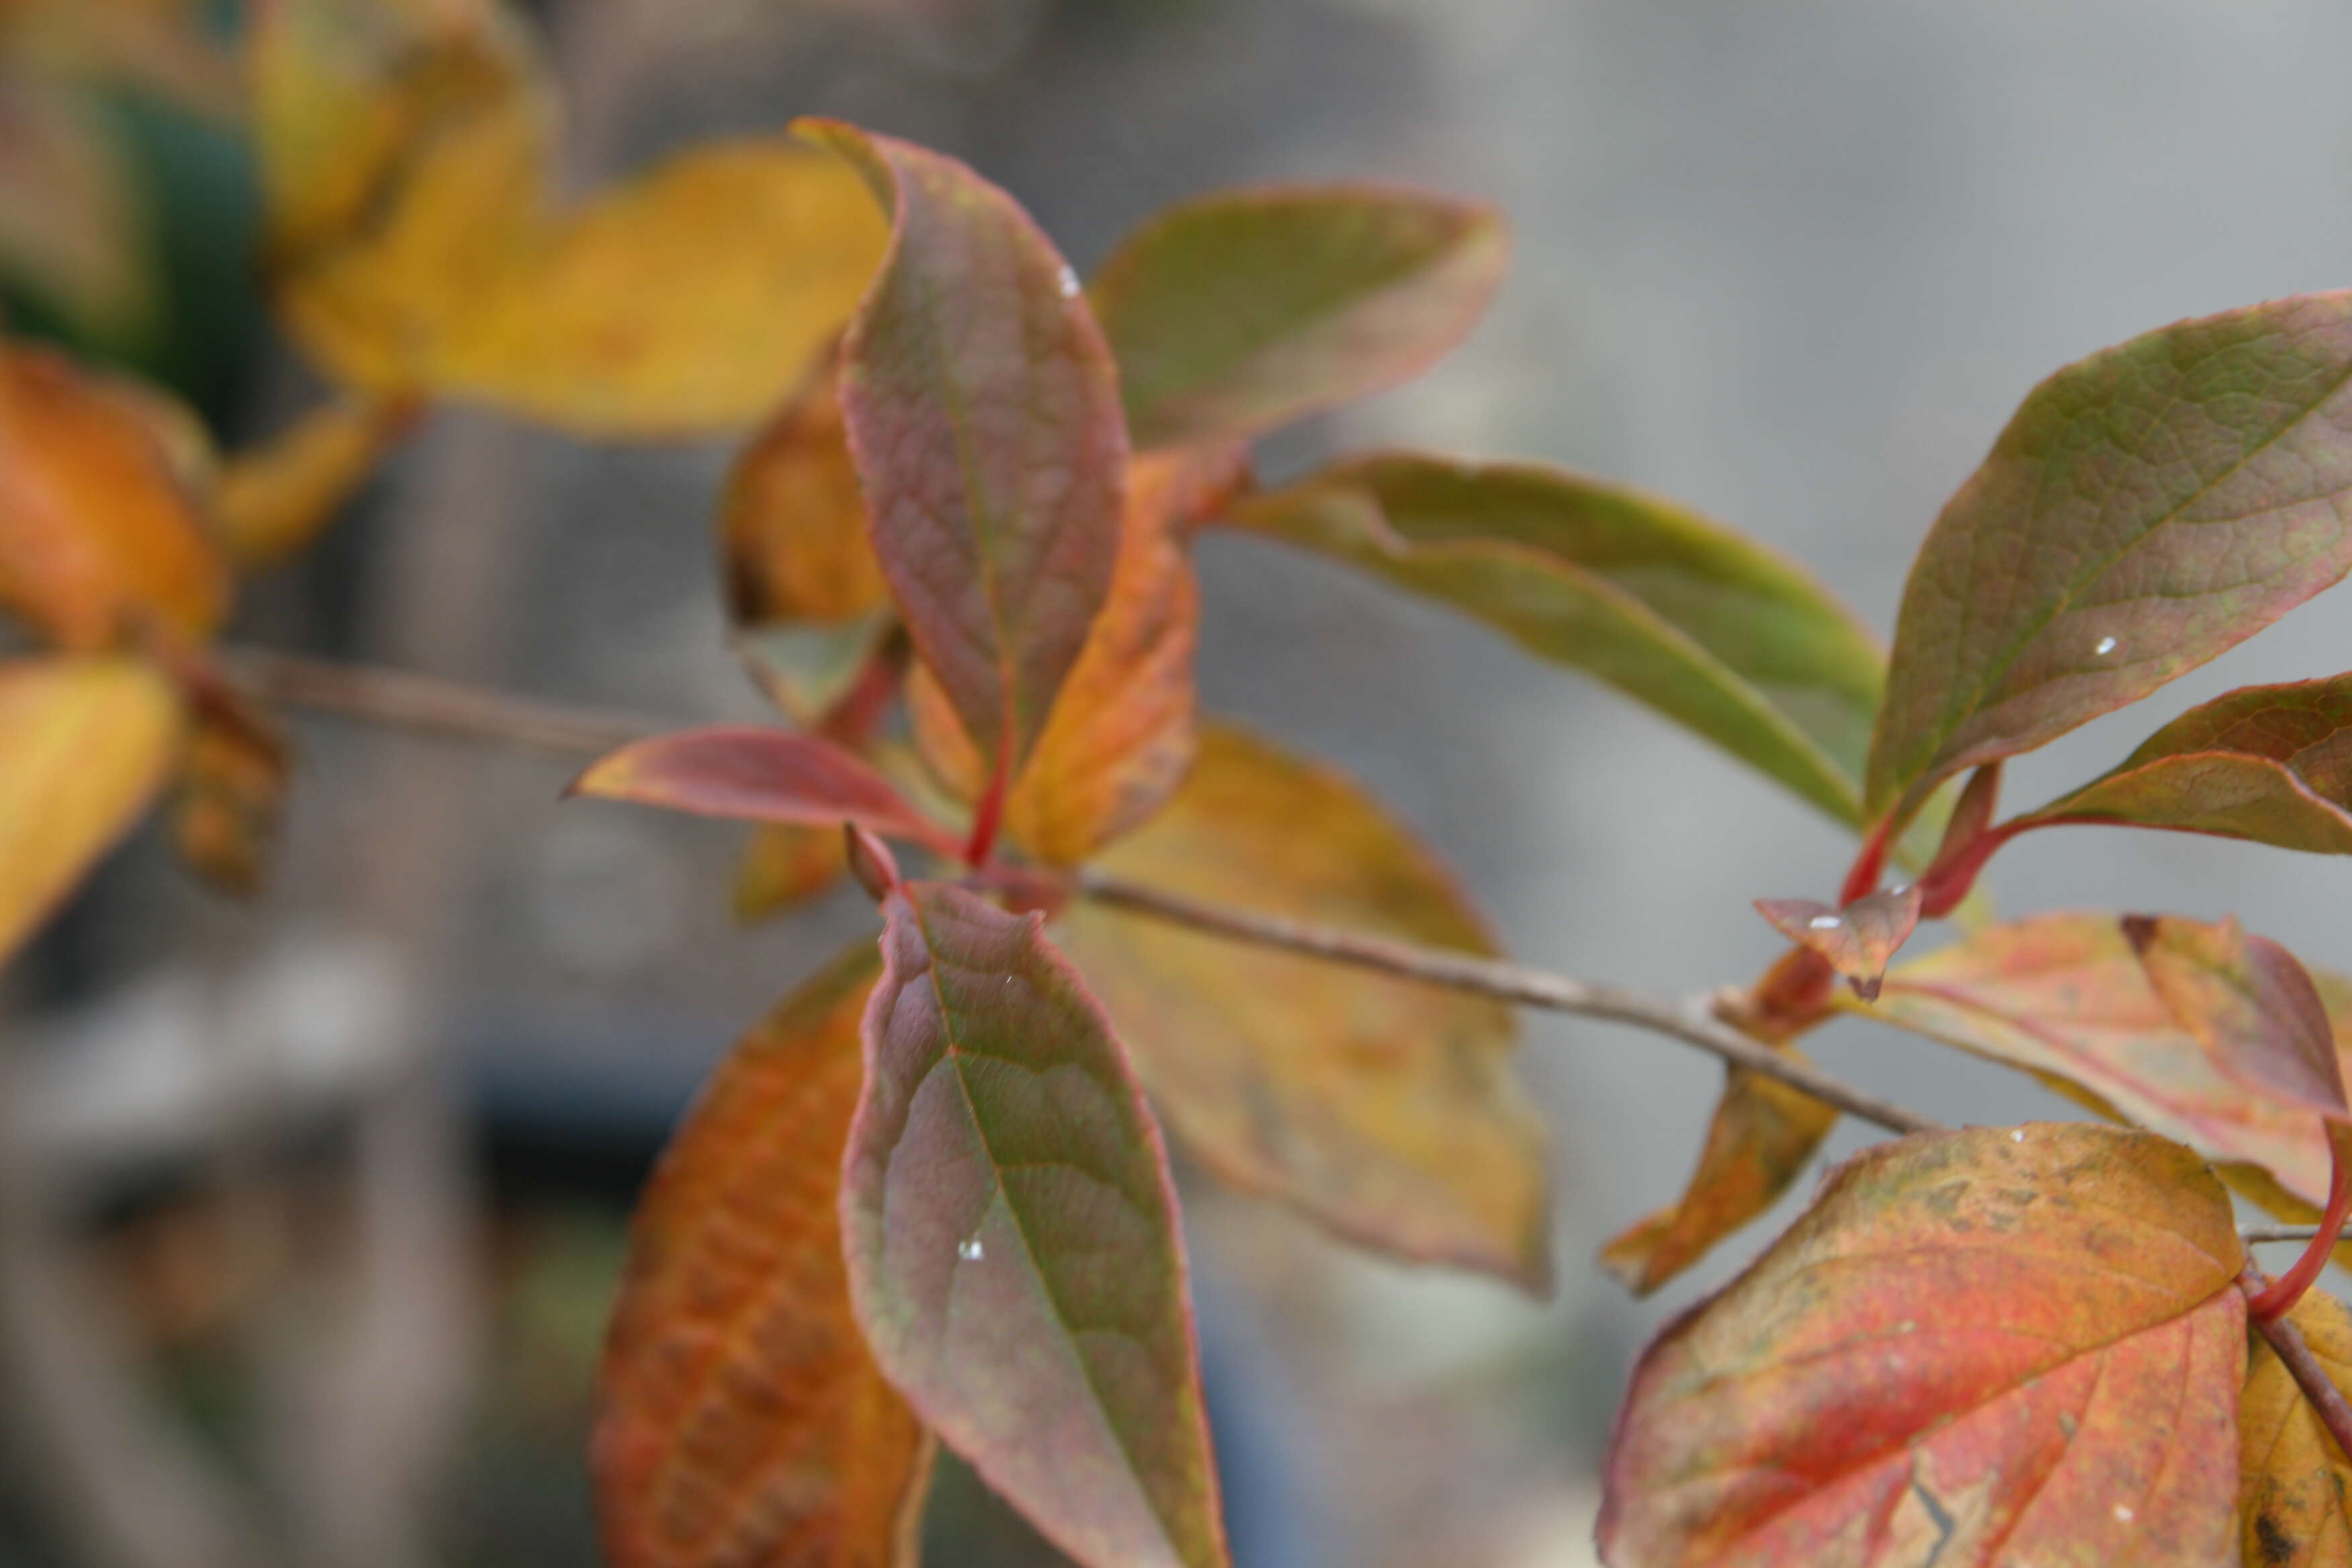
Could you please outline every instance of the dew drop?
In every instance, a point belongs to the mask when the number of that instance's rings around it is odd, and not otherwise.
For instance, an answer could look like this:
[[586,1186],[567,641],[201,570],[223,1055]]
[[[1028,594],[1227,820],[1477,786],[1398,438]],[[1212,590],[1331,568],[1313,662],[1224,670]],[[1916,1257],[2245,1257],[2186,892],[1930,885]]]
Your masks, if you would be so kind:
[[2131,1522],[2135,1517],[2135,1511],[2129,1506],[2118,1503],[2113,1507],[2114,1519],[2121,1522]]
[[1842,917],[1834,914],[1823,914],[1813,918],[1808,922],[1810,929],[1820,930],[1829,930],[1835,929],[1843,923]]
[[1080,291],[1079,280],[1073,268],[1066,264],[1060,270],[1058,280],[1059,292],[1064,299],[1075,299]]
[[2021,1130],[2017,1130],[2010,1133],[2012,1142],[2022,1143],[2025,1140],[2025,1132]]
[[2113,635],[2101,637],[2095,649],[2096,655],[2105,656],[2113,652],[2118,645],[2117,640]]
[[963,1261],[973,1262],[982,1260],[984,1257],[984,1247],[982,1242],[975,1237],[960,1241],[957,1249],[959,1258]]

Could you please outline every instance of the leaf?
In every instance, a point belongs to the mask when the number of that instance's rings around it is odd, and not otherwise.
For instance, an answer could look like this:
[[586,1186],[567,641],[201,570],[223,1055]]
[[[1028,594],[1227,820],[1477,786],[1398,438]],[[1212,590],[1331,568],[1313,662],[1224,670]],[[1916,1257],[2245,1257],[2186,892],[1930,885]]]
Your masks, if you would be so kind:
[[2243,1298],[2233,1284],[2243,1259],[2226,1194],[2189,1150],[2140,1133],[2084,1124],[2042,1124],[1912,1137],[1869,1150],[1832,1175],[1815,1206],[1727,1289],[1672,1324],[1642,1356],[1611,1447],[1599,1537],[1604,1561],[1649,1568],[1736,1563],[1759,1568],[1934,1563],[1937,1568],[2069,1563],[2205,1568],[2227,1559],[2237,1531],[2237,1395],[2245,1363]]
[[[1539,1291],[1549,1282],[1543,1125],[1513,1074],[1516,1018],[1500,1005],[1271,950],[1241,945],[1080,900],[1063,917],[1065,943],[1115,1020],[1148,1089],[1190,1150],[1225,1182],[1290,1203],[1346,1238],[1406,1258],[1481,1268]],[[1100,871],[1181,895],[1482,954],[1495,951],[1485,926],[1442,863],[1350,782],[1225,726],[1208,726],[1186,784],[1160,815],[1095,863]]]
[[856,305],[880,253],[884,233],[856,175],[813,151],[773,138],[704,144],[563,213],[547,202],[554,118],[551,84],[530,38],[488,0],[278,0],[262,8],[252,39],[255,118],[268,208],[267,267],[279,312],[301,344],[345,383],[376,394],[467,395],[587,435],[671,435],[730,428],[761,416],[794,387]]
[[736,633],[733,646],[757,687],[781,711],[803,728],[818,729],[857,684],[873,661],[888,648],[898,624],[895,613],[885,607],[845,621],[776,621]]
[[888,605],[888,589],[867,537],[867,520],[832,375],[819,374],[782,407],[742,450],[730,473],[719,514],[720,552],[730,616],[739,626],[800,621],[835,623],[860,620]]
[[81,331],[103,342],[134,340],[153,325],[158,283],[143,241],[142,207],[132,172],[109,135],[102,110],[88,95],[16,71],[0,98],[0,268],[16,286],[55,308]]
[[1861,763],[1882,679],[1882,657],[1868,634],[1803,573],[1723,528],[1654,496],[1537,465],[1467,465],[1403,453],[1350,459],[1296,485],[1238,502],[1225,517],[1249,530],[1349,562],[1486,621],[1536,655],[1580,668],[1695,730],[1843,822],[1859,821]]
[[1874,893],[1839,908],[1802,899],[1758,900],[1753,906],[1783,935],[1825,958],[1862,1000],[1870,1001],[1878,995],[1887,963],[1916,928],[1921,913],[1922,896],[1917,885]]
[[2255,1094],[2339,1121],[2351,1121],[2329,1014],[2311,977],[2286,950],[2267,939],[2244,932],[2233,918],[2210,925],[2176,917],[2126,916],[2122,927],[2158,996],[2224,1074]]
[[852,1298],[879,1363],[928,1424],[1050,1539],[1089,1568],[1204,1568],[1227,1563],[1199,1384],[1181,1236],[1162,1144],[1107,1022],[1073,972],[1044,940],[1038,917],[1015,918],[956,888],[915,882],[885,901],[884,973],[865,1020],[866,1080],[846,1153],[843,1205]]
[[229,589],[225,562],[186,482],[185,412],[141,388],[87,373],[53,350],[0,345],[0,608],[19,615],[44,638],[69,649],[96,651],[151,625],[184,639],[201,638],[215,629],[226,612]]
[[421,409],[406,399],[346,394],[321,405],[261,446],[236,453],[222,464],[214,500],[225,542],[238,563],[251,568],[275,563],[307,547],[332,522],[374,475],[389,450],[414,426]]
[[1906,817],[1931,787],[1958,770],[2033,749],[2210,659],[2344,575],[2352,555],[2352,292],[2303,296],[2166,327],[2063,369],[2029,395],[1980,468],[1948,502],[1916,557],[1903,600],[1885,701],[1873,742],[1866,802],[1868,816]]
[[2095,822],[2209,834],[2318,853],[2352,853],[2352,675],[2319,680],[2241,689],[2191,710],[2156,732],[2114,771],[2028,816],[2015,829],[2071,822]]
[[857,823],[876,831],[935,847],[950,846],[941,830],[914,809],[879,772],[856,754],[814,736],[747,726],[716,726],[648,739],[619,749],[593,764],[570,788],[572,794],[632,802],[707,816],[815,826]]
[[843,835],[835,829],[795,824],[762,824],[752,830],[739,867],[734,891],[734,912],[738,921],[746,924],[795,910],[827,892],[839,882],[845,869]]
[[[1990,927],[1890,971],[1876,1004],[1857,1012],[2033,1074],[2098,1111],[2189,1144],[2211,1159],[2260,1166],[2300,1199],[2320,1203],[2328,1191],[2328,1147],[2310,1115],[2249,1094],[2218,1068],[2154,990],[2116,914],[2083,911],[2048,914]],[[2319,975],[2340,1040],[2352,1037],[2352,987]]]
[[909,1568],[929,1459],[923,1428],[876,1365],[852,1312],[842,1251],[839,1159],[861,1088],[858,1025],[879,965],[863,942],[808,980],[734,1047],[671,1142],[631,1222],[631,1250],[604,1355],[592,1459],[604,1547],[613,1568],[698,1568],[719,1562],[831,1568]]
[[843,344],[840,396],[881,563],[918,650],[992,769],[1010,780],[1034,742],[1108,595],[1118,544],[1127,441],[1109,353],[1065,261],[1013,200],[952,159],[835,121],[802,121],[797,129],[849,160],[893,214],[891,248]]
[[[2244,1563],[2251,1568],[2352,1568],[2352,1518],[2347,1518],[2346,1496],[2352,1491],[2351,1467],[2286,1369],[2263,1338],[2252,1342],[2240,1409]],[[2322,1368],[2340,1388],[2352,1382],[2352,1312],[2333,1298],[2314,1290],[2303,1297],[2289,1314]]]
[[1253,436],[1410,379],[1451,349],[1480,317],[1500,283],[1509,258],[1507,232],[1494,208],[1414,193],[1327,185],[1221,193],[1171,207],[1139,227],[1108,260],[1089,289],[1119,367],[1129,420],[1141,447]]
[[1727,1074],[1727,1089],[1716,1110],[1695,1173],[1681,1201],[1647,1216],[1604,1245],[1599,1258],[1602,1267],[1638,1295],[1648,1295],[1699,1260],[1717,1242],[1770,1208],[1804,1170],[1838,1119],[1834,1108],[1777,1080],[1735,1068]]
[[219,891],[247,899],[261,891],[273,857],[284,813],[291,759],[277,724],[257,707],[216,694],[196,706],[171,812],[173,844],[184,863]]
[[0,661],[0,962],[11,956],[94,864],[134,824],[163,783],[181,731],[180,706],[173,689],[150,668],[124,658],[61,656]]

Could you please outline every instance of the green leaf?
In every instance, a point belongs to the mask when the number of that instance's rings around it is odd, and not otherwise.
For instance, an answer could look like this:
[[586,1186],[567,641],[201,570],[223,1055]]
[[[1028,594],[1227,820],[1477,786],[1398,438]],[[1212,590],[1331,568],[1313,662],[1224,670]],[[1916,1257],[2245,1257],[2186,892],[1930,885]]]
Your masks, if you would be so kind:
[[924,1420],[1055,1543],[1088,1568],[1222,1568],[1227,1563],[1189,1313],[1185,1263],[1163,1145],[1104,1016],[1033,917],[1016,918],[957,888],[914,882],[885,900],[884,973],[864,1024],[866,1082],[845,1155],[844,1216],[852,1297],[877,1361]]
[[1452,348],[1483,313],[1507,266],[1508,238],[1498,215],[1489,207],[1404,192],[1336,186],[1222,193],[1172,207],[1143,225],[1106,263],[1089,289],[1118,363],[1129,419],[1139,446],[1152,447],[1220,437],[1249,437],[1407,380]]
[[2047,380],[2027,398],[1980,468],[1955,495],[1927,537],[1909,577],[1869,769],[1868,815],[1906,817],[1937,783],[1964,768],[2032,749],[2201,665],[2343,576],[2352,561],[2352,292],[2290,299],[2170,326],[2078,363]]
[[2352,854],[2352,674],[2315,681],[2240,689],[2190,710],[2153,734],[2116,770],[2022,818],[2019,828],[2074,822],[2105,823],[2214,835],[2317,853]]
[[873,543],[917,648],[992,769],[1009,781],[1035,741],[1108,595],[1119,542],[1128,445],[1111,354],[1066,261],[1013,199],[953,159],[835,121],[802,121],[796,129],[851,161],[893,215],[892,240],[880,276],[849,327],[842,350],[840,401],[871,521]]
[[1758,768],[1842,822],[1859,820],[1861,763],[1882,681],[1882,658],[1868,634],[1809,576],[1765,550],[1698,515],[1642,492],[1538,465],[1469,465],[1408,454],[1388,454],[1346,461],[1295,485],[1240,502],[1226,515],[1244,528],[1365,567],[1397,585],[1440,599],[1495,626],[1534,654],[1579,668],[1669,715]]

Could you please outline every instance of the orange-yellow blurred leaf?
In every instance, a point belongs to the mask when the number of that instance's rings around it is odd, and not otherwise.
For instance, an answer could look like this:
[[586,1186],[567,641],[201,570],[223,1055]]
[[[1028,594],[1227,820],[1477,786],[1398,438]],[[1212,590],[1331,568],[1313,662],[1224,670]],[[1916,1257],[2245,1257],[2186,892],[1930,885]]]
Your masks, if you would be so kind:
[[181,707],[172,688],[147,666],[125,658],[59,656],[0,662],[0,961],[5,961],[140,816],[163,783],[181,731]]
[[1598,1541],[1603,1560],[1633,1568],[1874,1568],[1899,1563],[1954,1568],[2064,1564],[2208,1568],[2229,1560],[2238,1531],[2238,1396],[2246,1362],[2244,1299],[2234,1283],[2244,1258],[2226,1193],[2190,1150],[2146,1134],[2079,1122],[1908,1137],[1868,1151],[1833,1174],[1814,1207],[1728,1289],[1669,1327],[1642,1357],[1611,1448]]
[[857,1026],[880,965],[872,946],[861,942],[801,987],[739,1043],[716,1072],[663,1158],[632,1223],[632,1247],[604,1360],[593,1461],[603,1542],[613,1568],[705,1568],[719,1562],[780,1568],[908,1568],[929,1463],[922,1427],[879,1373],[850,1310],[838,1217],[840,1161],[862,1080]]
[[[2253,1341],[2240,1409],[2243,1562],[2251,1568],[2352,1568],[2352,1516],[2347,1516],[2347,1496],[2352,1496],[2352,1468],[2290,1373],[2263,1339]],[[2339,1388],[2352,1386],[2352,1317],[2342,1302],[2315,1290],[2304,1296],[2289,1314],[2323,1370]]]
[[1917,926],[1923,898],[1916,885],[1870,894],[1839,909],[1807,899],[1757,900],[1754,906],[1779,932],[1823,957],[1864,1001],[1877,996],[1887,963]]
[[68,648],[91,649],[115,644],[147,622],[187,639],[214,630],[226,610],[229,584],[224,558],[188,488],[195,436],[177,405],[127,384],[82,373],[62,355],[45,348],[0,347],[0,608],[21,616],[42,636]]
[[1700,1259],[1717,1242],[1769,1208],[1803,1171],[1838,1119],[1835,1109],[1780,1081],[1736,1068],[1730,1071],[1694,1174],[1681,1201],[1640,1221],[1606,1244],[1599,1256],[1602,1266],[1637,1294],[1649,1294]]
[[[1216,1173],[1247,1190],[1284,1198],[1346,1237],[1405,1258],[1483,1268],[1539,1289],[1549,1279],[1545,1155],[1541,1125],[1513,1072],[1516,1019],[1495,1003],[1210,937],[1079,900],[1062,920],[1066,946],[1110,1012],[1149,1090],[1189,1147]],[[1208,726],[1193,770],[1164,811],[1096,862],[1100,870],[1189,897],[1475,952],[1494,951],[1484,925],[1438,859],[1349,781],[1228,728]]]
[[824,894],[838,883],[845,869],[844,837],[839,829],[793,824],[762,824],[752,831],[739,866],[733,896],[736,919],[747,923],[787,912]]
[[866,513],[848,446],[834,376],[820,374],[789,401],[745,447],[730,472],[719,510],[720,554],[730,611],[738,626],[778,621],[842,622],[861,617],[888,603],[888,591],[867,536]]
[[257,708],[240,702],[231,706],[199,707],[190,734],[171,815],[173,847],[189,868],[222,891],[239,897],[253,897],[264,885],[280,828],[291,761],[275,723]]
[[348,394],[324,404],[263,444],[231,455],[221,465],[214,502],[226,544],[241,565],[264,566],[293,554],[311,542],[373,476],[388,451],[414,425],[419,409],[409,400]]

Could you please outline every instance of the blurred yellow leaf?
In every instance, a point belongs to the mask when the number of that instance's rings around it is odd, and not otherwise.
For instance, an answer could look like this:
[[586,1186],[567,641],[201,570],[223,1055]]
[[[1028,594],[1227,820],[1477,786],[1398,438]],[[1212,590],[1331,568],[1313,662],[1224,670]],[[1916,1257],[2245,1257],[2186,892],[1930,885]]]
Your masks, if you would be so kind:
[[832,374],[818,374],[776,413],[740,454],[730,472],[719,512],[719,542],[730,612],[738,626],[755,626],[776,621],[848,622],[888,604],[888,591],[867,536],[866,515]]
[[226,611],[229,584],[225,561],[191,491],[208,462],[201,433],[186,412],[159,394],[86,373],[53,350],[0,346],[0,607],[22,616],[40,635],[68,648],[93,649],[113,644],[145,622],[189,639],[211,633]]
[[[1484,1268],[1539,1289],[1549,1279],[1544,1142],[1539,1121],[1514,1076],[1515,1017],[1500,1005],[1266,949],[1244,946],[1081,900],[1063,916],[1063,943],[1110,1014],[1147,1089],[1184,1142],[1210,1168],[1242,1188],[1286,1199],[1346,1237],[1406,1258]],[[1097,862],[1103,871],[1196,899],[1477,952],[1494,951],[1483,925],[1437,859],[1349,782],[1229,728],[1205,726],[1193,771],[1161,814]]]
[[846,868],[844,834],[837,828],[783,823],[757,825],[751,835],[739,868],[734,891],[734,912],[738,921],[748,923],[787,912],[826,892],[840,880]]
[[268,258],[278,305],[294,334],[340,378],[373,391],[469,396],[591,435],[680,434],[742,425],[776,405],[854,310],[881,255],[887,226],[857,174],[822,153],[775,137],[704,145],[565,213],[551,209],[547,192],[553,116],[547,75],[521,30],[488,0],[271,0],[255,31],[253,73],[268,209]]
[[160,787],[182,730],[180,705],[170,685],[146,665],[121,657],[51,656],[0,663],[0,961],[14,952],[97,860],[131,826]]
[[214,501],[226,543],[240,565],[268,565],[310,544],[374,474],[390,447],[414,426],[419,409],[408,399],[347,394],[318,407],[262,445],[232,454],[221,466]]

